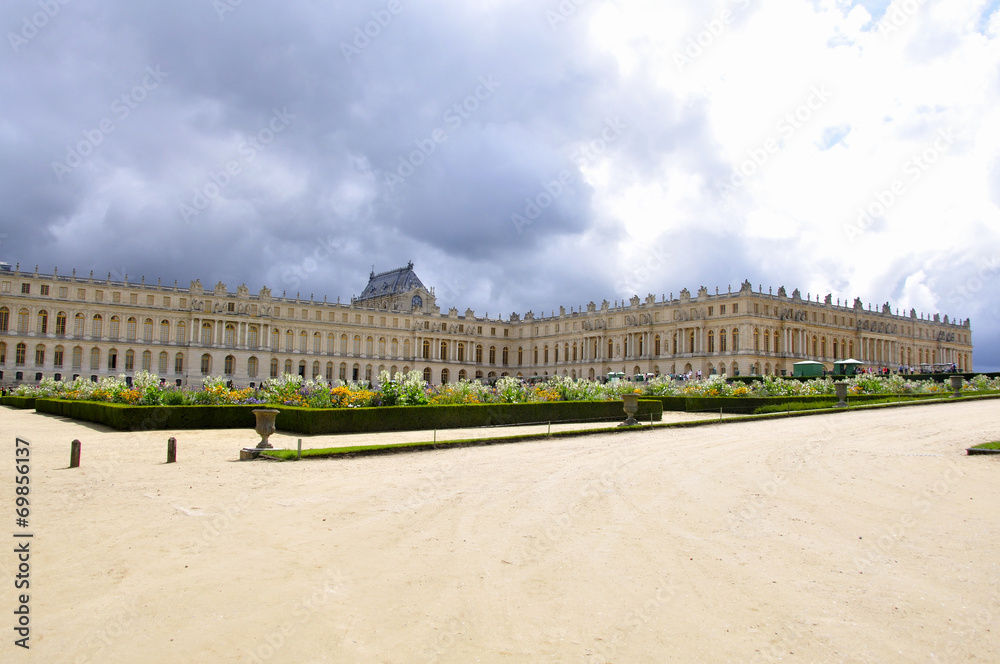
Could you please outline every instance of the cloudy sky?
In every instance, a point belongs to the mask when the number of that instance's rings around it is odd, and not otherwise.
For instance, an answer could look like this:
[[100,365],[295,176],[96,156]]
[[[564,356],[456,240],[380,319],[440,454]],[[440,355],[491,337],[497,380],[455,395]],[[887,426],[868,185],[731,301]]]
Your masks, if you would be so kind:
[[425,284],[436,287],[439,305],[496,317],[624,298],[751,283],[897,308],[972,320],[977,369],[1000,369],[1000,0],[505,0],[247,1],[201,0],[106,2],[83,0],[6,0],[0,9],[7,44],[0,48],[0,260],[40,269],[186,284],[193,279],[347,300],[364,288],[368,274],[412,262]]

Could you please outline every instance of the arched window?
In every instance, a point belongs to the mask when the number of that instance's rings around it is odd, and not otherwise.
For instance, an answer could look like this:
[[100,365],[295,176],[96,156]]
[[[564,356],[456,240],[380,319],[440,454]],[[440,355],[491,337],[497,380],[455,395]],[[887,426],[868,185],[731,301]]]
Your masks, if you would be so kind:
[[299,351],[303,353],[307,352],[308,348],[308,334],[305,330],[301,330],[299,336]]
[[270,374],[269,374],[271,378],[277,378],[279,373],[279,361],[275,358],[270,361]]
[[812,336],[812,354],[814,357],[818,355],[817,350],[818,352],[818,340],[816,336]]
[[378,341],[378,355],[381,359],[386,357],[386,350],[387,342],[385,337],[380,337]]
[[347,363],[341,362],[339,369],[339,380],[346,381],[347,373]]
[[[543,363],[548,365],[549,359],[549,348],[547,344],[543,348]],[[611,342],[609,342],[609,351],[611,346],[610,347]]]
[[672,354],[676,355],[678,352],[678,344],[679,336],[676,332],[673,334],[672,345]]
[[653,356],[661,356],[661,338],[659,334],[654,336],[654,347]]
[[720,352],[724,353],[727,352],[727,334],[725,329],[719,331],[719,340]]
[[517,358],[517,362],[518,366],[522,366],[523,364],[523,347],[518,346]]
[[55,335],[62,337],[66,335],[67,323],[68,316],[65,312],[59,311],[56,317]]
[[465,362],[465,343],[458,343],[457,350],[457,362]]
[[284,373],[287,374],[291,374],[292,372],[292,362],[290,359],[286,359],[284,363]]
[[226,323],[224,330],[224,342],[226,347],[233,348],[236,344],[236,326],[232,323]]
[[166,319],[162,319],[160,323],[160,332],[159,339],[161,343],[168,343],[170,338],[170,323]]
[[[9,327],[9,320],[10,310],[5,306],[0,307],[0,332],[7,332]],[[78,316],[82,317],[82,314],[78,314]]]
[[347,355],[348,338],[347,334],[342,334],[340,340],[340,351],[341,355]]
[[131,349],[127,349],[125,356],[125,371],[134,371],[134,366],[135,352]]
[[483,364],[483,347],[481,344],[477,344],[475,348],[475,364]]
[[74,317],[74,337],[79,338],[84,336],[85,332],[85,317],[83,313],[77,313]]
[[326,362],[325,377],[327,381],[332,381],[333,379],[334,366],[332,362]]
[[90,368],[93,372],[99,370],[100,366],[100,349],[95,347],[91,349],[90,358]]
[[754,352],[760,352],[760,333],[759,328],[755,328],[753,333],[754,339]]
[[448,369],[442,369],[441,372],[441,384],[443,385],[448,383],[449,381],[449,373]]
[[135,341],[137,337],[137,319],[134,317],[129,317],[127,321],[127,341]]
[[28,334],[28,331],[29,310],[25,308],[19,309],[17,324],[17,332],[20,334]]
[[409,339],[405,339],[403,346],[403,359],[409,359],[411,355],[411,344]]
[[[613,340],[609,339],[608,342],[607,355],[607,359],[610,359],[614,357],[614,345]],[[547,361],[547,352],[546,354],[546,363]]]
[[108,338],[111,340],[118,340],[120,337],[120,319],[117,315],[110,317],[109,324],[109,333]]
[[374,338],[371,336],[367,336],[365,340],[365,351],[366,357],[374,357]]
[[53,361],[53,368],[62,368],[64,360],[64,350],[63,346],[57,346],[54,348]]
[[260,332],[259,327],[255,325],[251,325],[248,329],[248,347],[252,350],[257,350],[259,347],[259,340]]
[[390,344],[390,351],[391,357],[395,358],[399,358],[399,346],[397,338],[392,338]]
[[440,354],[439,359],[446,362],[449,358],[448,351],[448,346],[447,341],[440,341]]
[[168,355],[166,351],[160,351],[158,359],[158,374],[163,375],[167,374],[168,366]]
[[285,333],[285,352],[292,352],[294,345],[294,334],[292,330],[288,329]]
[[422,353],[421,357],[424,359],[430,359],[430,348],[431,348],[430,344],[430,340],[424,338],[422,345]]
[[[326,353],[330,355],[334,354],[335,348],[335,341],[336,339],[334,333],[328,333],[327,336]],[[327,379],[332,380],[332,375]]]
[[212,359],[210,354],[205,353],[201,356],[200,369],[202,375],[209,375],[211,372]]
[[821,356],[825,358],[827,355],[827,340],[825,336],[824,335],[821,339]]
[[509,366],[509,350],[507,346],[502,349],[502,366]]
[[355,335],[353,339],[353,354],[355,357],[360,356],[361,352],[361,339],[360,335]]
[[536,365],[538,364],[538,348],[537,346],[533,346],[533,364]]
[[143,338],[146,343],[151,342],[153,337],[153,332],[154,324],[152,318],[148,318],[144,320],[144,325]]
[[[731,348],[734,353],[739,352],[739,331],[736,327],[732,330],[731,337],[732,343]],[[734,373],[738,373],[738,369],[734,369]]]
[[235,357],[231,355],[227,355],[224,359],[224,373],[228,376],[232,376],[235,372]]
[[203,322],[201,329],[201,336],[200,343],[204,346],[211,346],[213,339],[213,325],[209,322]]
[[770,351],[770,335],[766,330],[763,335],[764,348],[764,352],[767,353]]
[[319,377],[320,373],[320,364],[318,361],[314,361],[312,364],[311,378],[315,380]]
[[431,369],[427,366],[423,371],[423,381],[426,383],[430,383],[431,379]]
[[179,344],[186,345],[188,342],[187,329],[187,325],[185,321],[180,321],[177,325],[177,329],[176,342]]
[[459,371],[458,378],[459,381],[463,381],[467,379],[467,373],[465,369],[463,369]]
[[77,346],[73,348],[72,355],[72,366],[73,370],[82,370],[82,366],[83,350],[81,346]]
[[175,374],[179,374],[183,373],[184,369],[184,357],[183,353],[178,353],[175,355],[174,370]]
[[779,347],[779,335],[778,331],[775,331],[773,335],[774,347],[774,352],[776,353],[780,352]]
[[37,325],[36,332],[39,334],[47,334],[48,314],[46,310],[39,310],[37,317]]
[[489,362],[492,366],[496,364],[496,347],[491,345],[489,349]]
[[247,370],[248,372],[248,377],[252,378],[256,378],[258,375],[259,366],[259,361],[256,356],[252,356],[248,358]]
[[708,330],[707,348],[707,352],[711,353],[715,351],[715,337],[714,330]]
[[111,370],[117,369],[117,350],[113,348],[108,351],[108,355],[107,368]]
[[7,346],[6,342],[0,341],[0,366],[6,363]]
[[45,345],[40,344],[35,347],[35,367],[42,367],[45,362]]
[[151,351],[147,350],[143,352],[142,357],[142,361],[141,366],[143,371],[151,371],[151,363],[152,355]]
[[852,340],[848,342],[848,356],[853,358],[854,354],[854,344],[853,340]]

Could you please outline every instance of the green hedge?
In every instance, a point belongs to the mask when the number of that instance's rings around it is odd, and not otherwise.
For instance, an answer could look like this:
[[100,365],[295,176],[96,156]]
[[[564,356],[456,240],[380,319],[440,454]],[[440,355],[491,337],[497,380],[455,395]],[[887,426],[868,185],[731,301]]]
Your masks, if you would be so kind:
[[[575,401],[571,402],[543,402],[523,404],[478,404],[319,409],[279,406],[275,425],[279,431],[311,435],[320,434],[439,429],[550,422],[621,421],[625,419],[621,401]],[[50,399],[38,399],[35,405],[37,411],[98,423],[120,430],[167,429],[253,428],[256,424],[252,410],[262,407],[253,405],[132,406],[123,404]],[[643,420],[661,421],[663,409],[661,403],[654,399],[640,399],[636,417]]]
[[34,397],[24,397],[8,395],[0,397],[0,405],[8,406],[21,409],[34,409],[36,398]]

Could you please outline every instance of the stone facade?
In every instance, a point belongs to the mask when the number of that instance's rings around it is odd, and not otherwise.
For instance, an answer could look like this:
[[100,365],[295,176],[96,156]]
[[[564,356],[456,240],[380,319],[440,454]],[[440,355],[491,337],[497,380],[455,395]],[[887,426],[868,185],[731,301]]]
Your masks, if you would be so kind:
[[791,374],[793,362],[816,359],[832,369],[833,361],[852,357],[874,366],[928,368],[954,363],[960,372],[973,370],[970,322],[894,313],[888,304],[866,309],[859,299],[850,304],[778,289],[778,293],[755,291],[747,281],[738,291],[710,294],[704,286],[693,296],[686,288],[676,297],[634,296],[629,302],[590,304],[548,315],[512,314],[505,320],[478,316],[470,309],[441,311],[432,292],[416,276],[411,265],[371,276],[363,294],[347,303],[274,296],[266,286],[253,295],[244,284],[232,291],[222,282],[207,290],[196,280],[186,288],[119,279],[39,274],[8,268],[0,272],[0,381],[7,385],[50,377],[66,379],[136,373],[145,368],[178,385],[199,385],[204,375],[225,375],[241,386],[286,372],[332,380],[377,380],[380,371],[420,371],[432,383],[510,375],[526,377],[559,375],[595,379],[610,373]]

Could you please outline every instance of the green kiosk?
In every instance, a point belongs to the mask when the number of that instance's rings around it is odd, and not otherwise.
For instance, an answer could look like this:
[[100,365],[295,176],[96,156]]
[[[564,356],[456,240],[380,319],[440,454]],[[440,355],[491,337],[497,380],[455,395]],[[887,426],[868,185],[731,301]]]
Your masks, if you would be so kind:
[[864,366],[863,362],[853,359],[848,359],[834,362],[834,369],[833,373],[836,375],[851,376],[857,375],[860,367]]
[[816,361],[801,361],[793,364],[793,377],[822,377],[825,369],[824,363]]

